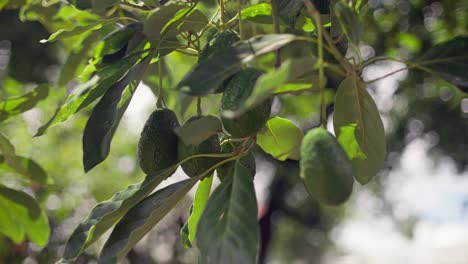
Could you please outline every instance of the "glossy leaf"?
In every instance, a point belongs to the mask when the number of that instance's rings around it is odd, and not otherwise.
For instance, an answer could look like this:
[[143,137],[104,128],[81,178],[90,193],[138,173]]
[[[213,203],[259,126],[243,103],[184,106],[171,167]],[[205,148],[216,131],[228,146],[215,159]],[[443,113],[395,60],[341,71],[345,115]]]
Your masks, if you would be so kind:
[[26,235],[34,244],[42,247],[46,245],[48,241],[50,229],[49,228],[47,216],[45,214],[40,208],[35,199],[23,192],[0,185],[0,215],[2,215],[0,222],[0,232],[11,238],[14,242],[18,244],[24,240]]
[[357,180],[362,184],[368,183],[377,173],[383,166],[386,155],[386,150],[385,133],[382,121],[375,103],[367,91],[363,82],[353,76],[348,76],[340,85],[336,94],[334,118],[333,119],[335,133],[338,140],[352,162],[354,174]]
[[[256,105],[257,105],[271,97],[275,94],[282,94],[290,92],[299,92],[305,90],[311,90],[317,81],[316,68],[316,58],[304,58],[300,59],[286,60],[279,69],[262,75],[258,79],[250,95],[232,115],[235,116],[240,115]],[[229,116],[229,112],[226,112],[225,115]]]
[[242,20],[249,21],[257,23],[266,24],[272,24],[272,11],[270,3],[262,2],[261,2],[254,5],[249,6],[245,8],[241,11],[241,16]]
[[117,193],[109,200],[97,204],[91,211],[87,218],[80,223],[71,235],[66,245],[62,261],[70,261],[76,258],[90,245],[94,242],[111,227],[118,221],[134,206],[148,195],[165,179],[174,173],[176,165],[160,172],[155,175],[147,175],[143,182],[129,186],[126,190]]
[[190,31],[197,32],[205,27],[208,22],[208,20],[204,14],[198,10],[191,7],[187,7],[183,5],[172,3],[165,5],[158,8],[150,14],[144,24],[144,34],[153,40],[158,40],[172,38],[185,31]]
[[91,24],[82,26],[77,26],[73,28],[69,29],[61,29],[50,35],[48,39],[46,40],[41,40],[42,43],[51,42],[52,42],[79,35],[88,32],[96,30],[101,28],[105,25],[113,23],[121,19],[117,17],[118,18],[114,18],[106,20],[105,20]]
[[453,84],[466,93],[468,93],[468,36],[459,36],[435,46],[426,51],[417,61],[418,64]]
[[115,227],[105,244],[100,254],[99,263],[115,263],[129,252],[136,244],[145,235],[168,213],[169,213],[194,185],[198,180],[198,178],[192,178],[171,185],[162,189],[147,197],[131,209],[119,222]]
[[216,56],[212,56],[202,63],[196,65],[186,74],[177,87],[181,91],[193,95],[205,95],[211,93],[217,89],[222,83],[227,78],[240,70],[242,64],[248,62],[261,55],[278,49],[289,43],[295,39],[295,35],[285,34],[271,34],[267,35],[257,36],[247,40],[238,42],[232,46],[221,51]]
[[300,146],[304,135],[302,132],[294,123],[287,119],[279,117],[273,117],[267,121],[265,126],[257,135],[257,144],[267,153],[271,155],[275,158],[282,161],[289,159],[300,160]]
[[235,167],[231,176],[225,178],[211,196],[199,221],[198,230],[196,237],[197,245],[200,250],[201,255],[200,264],[216,264],[221,263],[228,264],[235,263],[252,264],[256,263],[259,234],[257,219],[257,204],[253,180],[247,168],[240,164],[240,162],[236,162]]
[[4,121],[10,117],[24,112],[33,108],[39,101],[44,99],[48,96],[49,88],[47,85],[40,85],[30,92],[19,96],[7,98],[6,100],[0,102],[0,122]]
[[118,105],[121,101],[123,92],[130,83],[135,80],[134,87],[138,85],[151,58],[147,58],[135,66],[119,81],[112,86],[104,95],[99,102],[94,108],[84,130],[83,137],[83,163],[85,172],[87,172],[105,159],[109,153],[111,141],[116,128],[129,102],[122,105]]
[[183,140],[186,144],[197,145],[212,136],[222,132],[222,126],[221,121],[217,118],[213,116],[205,116],[187,123],[175,129],[176,134],[178,135],[181,140]]
[[101,96],[111,87],[123,77],[140,59],[138,56],[131,56],[121,60],[100,70],[85,83],[79,86],[74,93],[70,95],[65,103],[60,107],[57,110],[53,117],[45,124],[39,128],[35,135],[36,136],[40,136],[44,134],[48,128],[65,121],[72,115],[89,105]]
[[182,242],[182,246],[185,248],[192,248],[192,245],[189,238],[189,233],[188,222],[186,222],[183,226],[180,231],[180,234]]
[[203,179],[199,184],[195,194],[191,213],[187,223],[188,223],[188,237],[190,244],[194,244],[195,238],[197,231],[198,224],[201,216],[205,208],[207,202],[210,195],[213,178],[213,174],[211,176]]

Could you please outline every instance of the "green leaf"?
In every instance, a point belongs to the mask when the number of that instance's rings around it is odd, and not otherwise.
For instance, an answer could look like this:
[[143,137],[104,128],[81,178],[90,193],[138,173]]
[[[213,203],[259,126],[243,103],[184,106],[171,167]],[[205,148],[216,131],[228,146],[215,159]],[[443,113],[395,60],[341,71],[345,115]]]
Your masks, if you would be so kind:
[[304,135],[302,132],[294,123],[287,119],[279,117],[273,117],[268,120],[265,126],[257,135],[257,143],[265,152],[270,154],[275,158],[282,161],[289,159],[300,160],[300,146]]
[[348,5],[345,1],[338,1],[334,7],[334,13],[340,25],[342,31],[346,36],[350,42],[357,46],[358,46],[363,31],[361,21],[360,23],[359,17],[356,10]]
[[238,116],[244,113],[253,107],[272,97],[275,94],[279,94],[291,92],[299,92],[303,90],[310,90],[318,80],[316,73],[316,58],[306,58],[287,60],[282,64],[280,68],[274,71],[264,74],[258,78],[252,92],[248,98],[240,105],[239,109],[232,113],[229,111],[225,111],[222,115],[231,116]]
[[178,4],[170,3],[158,8],[150,14],[144,23],[144,28],[143,30],[144,34],[153,40],[158,40],[172,38],[181,33],[187,31],[197,32],[204,28],[207,24],[208,20],[202,12],[192,7],[188,7]]
[[335,133],[340,143],[352,162],[354,174],[356,178],[361,184],[365,184],[369,182],[383,166],[386,155],[386,147],[384,127],[377,108],[373,100],[366,90],[365,84],[354,76],[348,76],[339,86],[336,94],[334,118],[333,120]]
[[235,263],[252,264],[256,263],[259,234],[257,219],[257,204],[253,180],[249,173],[248,169],[238,162],[236,162],[233,174],[225,178],[211,196],[201,217],[198,226],[198,231],[196,237],[197,245],[201,253],[201,264],[205,264],[212,263],[217,264],[221,263],[226,264]]
[[194,198],[191,214],[188,220],[188,236],[190,244],[194,243],[197,231],[198,224],[207,202],[210,195],[213,178],[213,174],[211,176],[204,179],[200,182],[196,191]]
[[303,0],[276,0],[278,3],[278,13],[283,22],[288,26],[292,28],[294,28],[298,17],[303,6]]
[[137,32],[142,31],[142,23],[131,23],[113,32],[108,35],[98,44],[94,50],[94,55],[97,59],[106,55],[115,53],[119,51],[126,46],[131,39]]
[[[24,176],[25,176],[38,183],[43,184],[47,184],[49,179],[46,173],[43,168],[32,159],[20,156],[17,156],[5,158],[6,157],[0,154],[0,169],[2,169],[13,172],[17,172]],[[15,160],[15,164],[21,164],[21,168],[19,172],[13,167],[12,167],[7,163],[11,163],[11,161],[6,159],[11,159]]]
[[115,227],[105,244],[100,254],[99,263],[115,263],[129,252],[140,240],[146,234],[168,213],[169,213],[194,185],[198,180],[198,178],[192,178],[171,185],[158,191],[144,199],[130,210]]
[[188,222],[186,222],[183,226],[180,231],[180,234],[182,242],[182,246],[185,248],[192,248],[192,245],[189,238],[189,233]]
[[212,136],[222,132],[222,126],[221,122],[218,117],[210,116],[204,116],[200,118],[187,123],[181,126],[176,128],[175,131],[178,136],[182,140],[188,145],[197,145],[204,141]]
[[47,176],[44,170],[35,162],[27,158],[21,157],[16,155],[14,146],[11,143],[1,132],[0,135],[0,153],[2,153],[1,158],[0,167],[8,169],[8,167],[12,169],[16,172],[36,182],[43,184],[47,183]]
[[242,10],[241,11],[241,19],[247,21],[249,21],[262,24],[272,24],[272,11],[270,3],[261,2],[254,5],[249,6]]
[[119,0],[92,0],[92,8],[94,12],[99,13],[97,12],[102,12],[116,4],[120,2]]
[[122,99],[122,95],[127,86],[133,81],[134,88],[140,82],[146,68],[150,61],[149,57],[144,60],[135,66],[119,81],[112,86],[104,95],[99,102],[94,108],[84,130],[83,137],[83,163],[85,171],[86,172],[90,170],[105,159],[109,153],[113,135],[125,110],[129,102],[122,105],[119,105]]
[[459,36],[435,46],[426,51],[421,57],[417,59],[417,63],[429,71],[438,75],[447,81],[458,87],[458,88],[468,94],[468,36]]
[[46,39],[39,41],[42,43],[52,42],[79,35],[92,31],[97,30],[101,28],[106,25],[113,23],[121,19],[121,18],[117,17],[106,20],[101,21],[87,25],[81,26],[77,26],[73,28],[67,29],[61,29],[50,35],[48,39],[44,40]]
[[65,103],[60,107],[57,110],[53,117],[45,124],[39,128],[35,135],[36,136],[40,136],[44,134],[48,128],[65,121],[72,115],[89,105],[102,95],[112,86],[127,74],[130,69],[139,61],[140,57],[138,56],[129,56],[101,69],[85,83],[79,86],[74,93],[70,95]]
[[268,35],[262,35],[254,37],[248,40],[238,42],[232,46],[221,51],[216,56],[212,56],[202,63],[196,65],[186,74],[177,87],[180,91],[197,96],[209,94],[216,90],[222,83],[227,78],[240,70],[242,64],[248,62],[261,55],[278,49],[294,40],[296,36],[289,34],[270,34]]
[[47,85],[40,85],[32,91],[23,95],[14,97],[7,98],[6,100],[0,102],[0,122],[4,121],[10,117],[24,112],[33,108],[39,101],[44,99],[48,96],[49,88]]
[[166,178],[173,174],[177,167],[173,166],[162,171],[154,175],[147,175],[144,181],[130,186],[125,190],[117,193],[110,199],[96,205],[91,211],[87,218],[80,223],[74,231],[67,242],[62,261],[71,261],[75,259],[90,245],[94,242],[129,211],[129,210],[148,195]]
[[11,238],[14,242],[18,244],[24,240],[26,235],[35,244],[42,247],[48,243],[50,229],[49,228],[47,216],[45,214],[40,208],[35,199],[23,192],[5,187],[7,186],[0,185],[0,215],[2,215],[0,222],[0,232]]
[[183,32],[192,31],[190,32],[196,33],[204,28],[208,24],[208,20],[206,16],[200,11],[196,9],[190,8],[185,9],[187,10],[179,10],[175,16],[167,23],[163,29],[164,34],[164,38],[173,38],[177,35]]

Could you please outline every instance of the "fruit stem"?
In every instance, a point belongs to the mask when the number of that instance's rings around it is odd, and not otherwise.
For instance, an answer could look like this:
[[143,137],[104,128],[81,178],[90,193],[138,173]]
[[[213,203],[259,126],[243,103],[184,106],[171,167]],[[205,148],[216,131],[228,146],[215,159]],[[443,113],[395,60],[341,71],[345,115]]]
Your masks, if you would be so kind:
[[202,109],[201,105],[202,99],[199,95],[197,98],[197,114],[198,116],[202,116]]
[[225,29],[225,11],[224,0],[219,0],[220,14],[220,24],[219,22],[220,31],[224,31]]
[[327,125],[326,109],[325,102],[325,76],[324,71],[323,48],[323,26],[322,26],[320,14],[313,3],[309,0],[304,0],[304,3],[315,21],[317,31],[318,39],[318,46],[317,44],[318,52],[318,59],[317,63],[319,70],[319,77],[320,101],[320,122],[322,127],[326,129]]
[[167,107],[164,101],[163,86],[163,71],[162,62],[162,58],[159,58],[158,63],[159,82],[159,91],[157,100],[156,104],[157,108],[161,108],[164,106],[166,106]]

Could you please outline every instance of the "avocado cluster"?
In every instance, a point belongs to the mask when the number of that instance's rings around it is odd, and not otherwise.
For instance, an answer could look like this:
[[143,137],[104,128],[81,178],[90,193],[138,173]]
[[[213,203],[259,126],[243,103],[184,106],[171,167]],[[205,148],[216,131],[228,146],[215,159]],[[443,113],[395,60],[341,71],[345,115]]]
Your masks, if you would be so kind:
[[[240,38],[237,32],[230,30],[218,32],[213,37],[201,51],[198,58],[198,63],[201,63],[205,61],[209,58],[226,49],[230,47],[235,43],[240,40]],[[229,81],[228,77],[213,93],[221,93],[225,91],[226,86]]]
[[329,133],[325,128],[314,128],[309,131],[303,139],[301,147],[300,176],[311,196],[320,202],[326,205],[335,206],[343,203],[351,196],[354,181],[351,163],[346,154],[334,136]]
[[[247,155],[242,158],[241,158],[239,162],[245,167],[248,169],[250,176],[254,177],[256,173],[256,165],[254,155],[251,151]],[[224,164],[223,164],[216,169],[218,178],[222,181],[230,174],[228,173],[232,173],[235,165],[235,161],[231,161]],[[222,145],[221,148],[221,153],[226,154],[231,153],[235,151],[235,147],[239,147],[239,143],[228,142],[228,143]]]
[[[231,118],[222,117],[222,122],[225,129],[227,131],[234,137],[241,138],[254,135],[264,126],[270,115],[272,99],[267,99],[258,105],[253,107],[239,116]],[[244,101],[252,94],[256,81],[263,72],[261,70],[254,68],[247,68],[240,71],[231,77],[223,94],[221,102],[221,112],[226,110],[235,111],[239,109],[243,101]]]
[[178,138],[174,131],[174,129],[180,125],[175,113],[169,109],[161,108],[155,110],[149,117],[144,126],[138,145],[138,162],[143,171],[147,174],[154,174],[161,170],[165,169],[177,163],[178,157],[177,150],[178,142]]
[[[178,156],[181,161],[185,159],[194,155],[201,154],[220,154],[220,147],[219,140],[217,135],[213,135],[199,144],[197,145],[186,144],[185,142],[181,141],[178,146]],[[198,158],[193,158],[181,164],[183,171],[190,177],[194,177],[198,176],[206,171],[220,161],[220,158],[201,157],[196,157]],[[200,118],[198,115],[189,119],[186,123],[196,120]]]

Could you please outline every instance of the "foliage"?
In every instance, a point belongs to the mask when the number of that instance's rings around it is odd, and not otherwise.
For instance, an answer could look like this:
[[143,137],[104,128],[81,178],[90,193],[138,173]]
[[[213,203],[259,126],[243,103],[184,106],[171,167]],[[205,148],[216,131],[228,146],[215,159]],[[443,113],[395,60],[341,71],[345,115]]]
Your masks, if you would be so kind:
[[[311,169],[302,164],[320,164],[334,161],[331,153],[345,153],[352,164],[337,162],[320,172],[325,176],[347,177],[347,191],[333,205],[343,204],[352,190],[353,176],[361,185],[369,184],[384,166],[387,154],[384,126],[376,104],[366,88],[375,80],[365,82],[361,76],[364,68],[382,60],[391,60],[406,63],[406,69],[416,69],[447,81],[463,92],[467,91],[468,37],[460,35],[431,46],[424,47],[425,51],[414,60],[387,56],[364,59],[359,45],[367,38],[364,21],[368,6],[365,1],[296,1],[276,0],[246,4],[242,1],[221,1],[214,5],[209,1],[32,1],[6,0],[0,2],[0,9],[20,9],[19,16],[24,21],[39,21],[51,34],[42,40],[43,46],[58,43],[67,54],[57,80],[40,81],[26,92],[8,94],[0,103],[0,122],[4,123],[33,108],[43,101],[55,100],[68,88],[73,88],[53,114],[36,130],[36,136],[47,137],[54,126],[73,118],[87,116],[82,139],[84,172],[96,171],[110,154],[114,135],[141,81],[149,85],[157,99],[157,108],[172,109],[181,120],[188,116],[196,116],[181,126],[174,129],[178,142],[171,151],[179,150],[178,158],[157,171],[150,171],[144,180],[97,204],[73,232],[65,246],[62,262],[74,261],[106,232],[112,230],[99,256],[99,263],[115,263],[122,258],[163,218],[168,214],[194,185],[199,182],[190,217],[181,232],[185,245],[200,249],[200,263],[256,263],[259,240],[256,197],[250,170],[242,162],[242,158],[260,149],[279,161],[300,160],[301,171]],[[19,155],[7,136],[0,134],[0,168],[25,177],[25,187],[34,191],[32,196],[19,188],[0,185],[0,214],[10,216],[0,221],[0,232],[16,243],[28,239],[39,246],[45,246],[49,236],[46,212],[40,206],[37,188],[46,188],[51,182],[43,168],[33,159]],[[327,108],[334,106],[333,124],[337,141],[319,153],[304,147],[303,137],[311,129],[296,125],[301,116],[320,116],[320,127],[327,128]],[[190,178],[151,193],[180,166],[190,166],[197,168],[191,170]],[[211,55],[199,57],[220,33],[230,31],[241,40],[219,46]],[[212,193],[213,171],[225,164],[234,164]],[[17,91],[26,84],[9,77],[2,80],[8,91]],[[411,36],[402,34],[401,43],[415,50],[420,48]],[[256,77],[238,81],[237,77],[248,69],[254,69]],[[308,187],[312,197],[326,197],[331,194]],[[275,99],[282,103],[281,111],[273,110],[269,119],[271,102]],[[238,129],[250,132],[243,134],[229,131],[231,125],[244,126]],[[218,151],[220,145],[231,145],[233,151],[226,153]],[[288,112],[288,101],[292,97],[296,108]],[[212,151],[203,144],[208,141],[217,148]],[[227,89],[221,96],[217,95],[224,85]],[[230,93],[243,95],[232,99]],[[153,139],[153,135],[145,136],[145,141]],[[249,122],[239,122],[240,117]],[[333,190],[329,185],[324,191]]]

